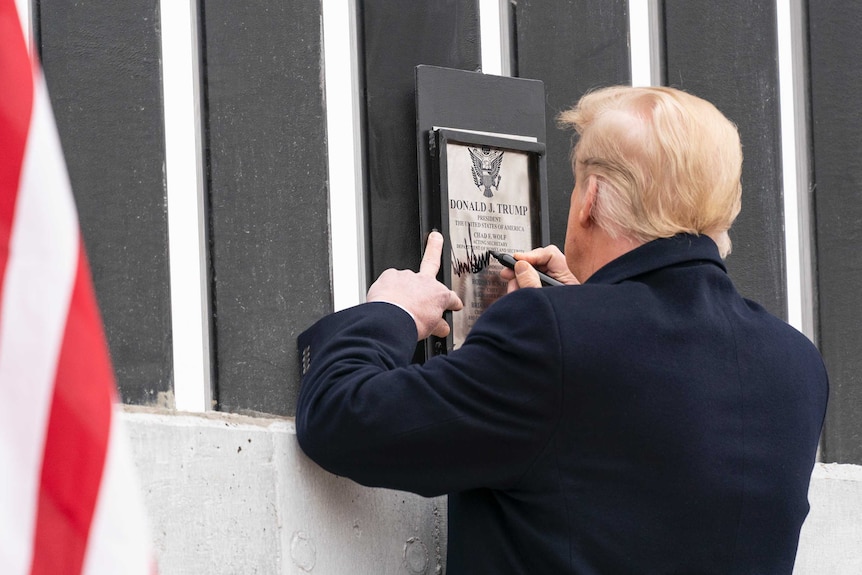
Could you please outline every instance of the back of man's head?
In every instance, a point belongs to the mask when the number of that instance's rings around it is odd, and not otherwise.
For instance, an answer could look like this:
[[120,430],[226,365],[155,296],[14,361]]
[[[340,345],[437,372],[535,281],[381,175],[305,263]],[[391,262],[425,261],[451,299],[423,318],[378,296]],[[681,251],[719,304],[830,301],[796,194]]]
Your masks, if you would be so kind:
[[734,125],[709,102],[675,89],[658,87],[642,88],[622,86],[602,89],[586,94],[575,107],[561,114],[559,120],[561,126],[572,127],[581,135],[572,155],[573,169],[578,180],[596,176],[598,189],[592,214],[597,224],[615,237],[621,235],[643,242],[680,233],[707,234],[715,240],[723,258],[730,252],[731,244],[727,232],[741,208],[741,175],[742,153],[738,133]]

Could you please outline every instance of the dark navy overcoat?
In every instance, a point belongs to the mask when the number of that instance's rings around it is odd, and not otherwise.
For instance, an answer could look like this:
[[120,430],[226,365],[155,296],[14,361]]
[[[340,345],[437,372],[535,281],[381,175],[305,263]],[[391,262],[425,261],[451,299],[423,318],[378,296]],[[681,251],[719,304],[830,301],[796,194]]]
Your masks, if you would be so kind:
[[449,494],[448,574],[786,574],[791,574],[801,526],[809,508],[807,493],[827,399],[827,377],[819,353],[805,336],[737,293],[710,238],[682,235],[650,242],[605,265],[582,286],[523,289],[500,299],[481,316],[461,349],[418,365],[410,363],[416,344],[416,326],[406,311],[387,303],[365,304],[328,316],[301,335],[298,342],[305,369],[296,415],[297,436],[303,450],[324,468],[363,484],[410,491],[427,496]]

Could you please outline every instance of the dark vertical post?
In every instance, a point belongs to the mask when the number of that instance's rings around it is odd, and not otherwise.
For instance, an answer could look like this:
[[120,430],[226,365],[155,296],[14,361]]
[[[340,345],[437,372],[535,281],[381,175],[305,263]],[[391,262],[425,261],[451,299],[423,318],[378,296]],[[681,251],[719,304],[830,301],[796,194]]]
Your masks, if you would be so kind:
[[668,84],[709,100],[738,126],[744,152],[742,212],[732,230],[733,252],[727,262],[730,273],[743,295],[757,301],[779,317],[787,318],[787,297],[785,281],[785,261],[777,45],[776,8],[774,3],[749,0],[729,0],[725,2],[706,0],[664,0],[665,68]]
[[517,71],[519,76],[544,81],[546,93],[548,174],[551,241],[562,248],[564,242],[570,195],[574,183],[569,156],[572,134],[557,128],[555,119],[558,114],[574,105],[586,91],[598,87],[630,83],[628,0],[519,0],[515,5],[513,24],[517,41]]
[[814,198],[816,214],[816,254],[819,295],[819,342],[830,377],[830,396],[824,441],[823,460],[830,462],[862,464],[862,308],[859,289],[862,282],[862,144],[862,44],[857,40],[862,34],[862,5],[853,0],[809,1],[809,26]]
[[57,1],[35,6],[43,65],[79,213],[79,217],[122,399],[129,403],[171,405],[172,355],[164,162],[164,142],[158,2],[130,3]]
[[401,0],[359,0],[359,20],[362,27],[361,58],[364,69],[365,99],[364,113],[365,117],[366,190],[370,244],[370,282],[388,267],[417,269],[420,257],[418,184],[414,87],[414,67],[423,64],[470,70],[479,69],[478,13],[477,0],[436,0],[432,2],[405,2]]
[[299,377],[295,345],[296,335],[332,308],[329,247],[325,125],[322,76],[321,6],[319,2],[235,2],[227,0],[201,1],[204,36],[206,149],[208,162],[215,345],[218,405],[221,410],[293,415]]

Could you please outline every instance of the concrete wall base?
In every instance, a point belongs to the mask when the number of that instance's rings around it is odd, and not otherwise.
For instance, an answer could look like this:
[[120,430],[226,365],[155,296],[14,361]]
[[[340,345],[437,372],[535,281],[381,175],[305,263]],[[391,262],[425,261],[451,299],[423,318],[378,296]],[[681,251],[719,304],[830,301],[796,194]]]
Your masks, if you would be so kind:
[[130,438],[151,522],[160,575],[199,574],[203,575],[408,574],[442,574],[446,550],[446,498],[428,499],[397,491],[365,488],[351,481],[327,473],[305,457],[297,445],[293,421],[226,416],[169,415],[127,412],[123,418]]
[[[122,417],[130,437],[153,530],[161,575],[199,574],[326,575],[442,575],[446,550],[446,498],[428,499],[402,492],[362,487],[349,480],[329,474],[307,459],[297,445],[293,421],[214,414],[197,415],[154,413],[128,406]],[[817,464],[813,473],[809,497],[812,509],[802,531],[794,575],[857,575],[862,572],[862,465]]]
[[862,574],[862,466],[818,463],[814,469],[809,491],[810,512],[802,529],[794,575],[851,575]]

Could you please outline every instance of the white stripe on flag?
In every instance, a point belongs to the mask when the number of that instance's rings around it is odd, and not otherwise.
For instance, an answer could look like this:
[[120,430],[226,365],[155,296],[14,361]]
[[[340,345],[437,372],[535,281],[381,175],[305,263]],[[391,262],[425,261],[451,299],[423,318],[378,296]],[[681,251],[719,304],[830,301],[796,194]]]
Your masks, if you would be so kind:
[[63,337],[78,258],[79,239],[75,206],[43,79],[39,74],[34,91],[34,103],[10,241],[10,248],[0,310],[0,387],[4,389],[0,409],[0,560],[7,575],[28,574],[30,568],[45,438],[59,352]]
[[105,466],[82,571],[83,575],[111,575],[119,573],[126,575],[149,575],[153,555],[149,543],[148,521],[141,500],[141,491],[125,430],[116,409],[112,414]]

